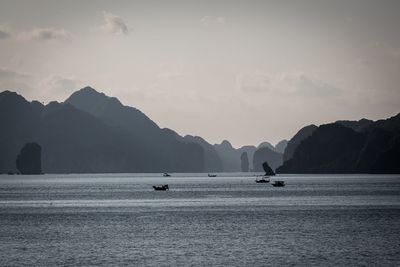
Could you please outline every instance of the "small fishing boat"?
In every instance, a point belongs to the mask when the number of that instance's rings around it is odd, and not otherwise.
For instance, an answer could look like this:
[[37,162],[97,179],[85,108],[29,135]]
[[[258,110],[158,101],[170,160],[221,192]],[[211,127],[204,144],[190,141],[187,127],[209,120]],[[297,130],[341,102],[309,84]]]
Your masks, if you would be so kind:
[[169,190],[169,187],[167,183],[166,185],[154,186],[153,187],[154,190],[157,191],[165,191]]
[[208,174],[208,177],[217,177],[217,175],[215,174]]
[[171,175],[167,173],[163,173],[163,177],[170,177]]
[[270,181],[269,176],[263,176],[260,178],[258,178],[254,181],[257,183],[269,183]]
[[283,181],[275,181],[271,184],[275,187],[281,187],[285,186],[285,182]]

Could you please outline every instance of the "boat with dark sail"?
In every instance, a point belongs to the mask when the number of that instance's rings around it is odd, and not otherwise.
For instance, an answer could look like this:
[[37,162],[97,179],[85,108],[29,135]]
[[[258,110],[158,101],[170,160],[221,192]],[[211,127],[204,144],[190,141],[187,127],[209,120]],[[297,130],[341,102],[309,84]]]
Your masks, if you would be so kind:
[[168,184],[164,184],[166,185],[154,186],[153,185],[153,189],[156,191],[165,191],[169,190],[169,188]]
[[258,183],[269,183],[270,181],[270,177],[268,176],[263,176],[256,178],[255,182]]
[[278,180],[280,181],[275,181],[271,184],[275,187],[284,187],[285,186],[285,182],[283,181]]
[[271,176],[275,175],[275,174],[271,168],[269,166],[267,162],[264,162],[262,165],[263,168],[265,172],[265,174],[263,175],[257,176],[260,177],[256,179],[255,182],[258,183],[269,183],[270,181],[270,176],[273,175]]

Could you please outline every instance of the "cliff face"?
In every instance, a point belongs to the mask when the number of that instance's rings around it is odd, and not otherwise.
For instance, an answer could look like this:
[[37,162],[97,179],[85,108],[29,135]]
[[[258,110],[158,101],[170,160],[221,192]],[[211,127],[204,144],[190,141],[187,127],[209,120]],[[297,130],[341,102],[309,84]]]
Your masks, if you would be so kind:
[[244,172],[248,172],[249,170],[249,161],[248,157],[247,152],[243,152],[241,155],[241,171]]
[[279,142],[276,147],[275,147],[268,142],[262,142],[258,147],[249,145],[243,146],[237,149],[233,147],[226,139],[220,144],[215,144],[214,148],[218,154],[221,159],[223,171],[228,172],[238,172],[243,170],[242,165],[242,157],[243,153],[247,154],[249,165],[248,167],[249,171],[254,171],[258,172],[262,171],[262,163],[266,161],[271,162],[272,169],[274,169],[282,164],[282,153],[277,152],[279,149],[283,150],[286,146],[286,140]]
[[17,171],[16,166],[16,159],[22,148],[25,144],[33,141],[37,141],[36,137],[37,135],[37,130],[40,126],[41,122],[40,115],[40,111],[43,107],[40,103],[38,108],[36,101],[33,106],[21,96],[13,92],[5,91],[0,94],[0,123],[1,127],[0,134],[0,173],[15,172]]
[[400,114],[386,120],[382,120],[375,122],[365,121],[361,123],[334,123],[321,126],[314,130],[312,134],[301,142],[296,148],[292,158],[285,162],[281,167],[276,170],[280,173],[400,173],[400,157],[397,156],[400,151]]
[[275,151],[280,153],[283,154],[284,154],[284,153],[289,141],[285,140],[281,140],[281,141],[277,143],[275,147]]
[[352,166],[351,162],[356,158],[363,145],[365,138],[363,134],[356,132],[349,128],[336,124],[330,124],[326,125],[323,125],[313,132],[313,134],[301,142],[295,150],[292,158],[284,163],[281,167],[277,169],[277,172],[282,173],[351,173],[355,171],[355,166]]
[[40,174],[42,173],[41,164],[41,146],[36,143],[28,143],[24,145],[16,159],[16,166],[20,173],[23,174]]
[[220,157],[212,145],[207,142],[202,138],[197,136],[186,135],[183,139],[185,140],[183,141],[194,143],[199,145],[203,148],[204,154],[204,171],[207,172],[222,172],[223,170],[222,161]]
[[354,131],[361,132],[365,131],[369,126],[373,124],[373,122],[372,120],[362,119],[358,121],[341,120],[334,123],[339,124],[348,128],[350,128],[354,130]]
[[287,161],[292,158],[293,155],[295,150],[300,143],[305,139],[311,135],[317,127],[318,126],[312,125],[308,125],[299,130],[287,144],[287,145],[283,154],[283,162]]
[[221,159],[223,171],[228,172],[240,172],[240,155],[236,149],[231,145],[229,141],[225,140],[220,144],[214,144],[214,146],[213,146],[215,150],[218,154]]

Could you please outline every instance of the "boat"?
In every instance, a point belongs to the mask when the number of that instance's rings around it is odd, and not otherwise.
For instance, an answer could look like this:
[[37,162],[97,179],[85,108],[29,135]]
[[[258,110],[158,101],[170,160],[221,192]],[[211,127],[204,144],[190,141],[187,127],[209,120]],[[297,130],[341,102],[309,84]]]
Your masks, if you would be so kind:
[[283,181],[275,181],[271,184],[275,187],[281,187],[285,186],[285,182]]
[[167,173],[163,173],[163,177],[170,177],[171,175]]
[[260,178],[258,178],[254,181],[257,183],[269,183],[270,181],[269,176],[263,176]]
[[217,177],[217,175],[215,174],[208,174],[208,177]]
[[153,185],[153,189],[156,191],[165,191],[169,190],[169,188],[168,184],[164,184],[166,185],[154,186]]

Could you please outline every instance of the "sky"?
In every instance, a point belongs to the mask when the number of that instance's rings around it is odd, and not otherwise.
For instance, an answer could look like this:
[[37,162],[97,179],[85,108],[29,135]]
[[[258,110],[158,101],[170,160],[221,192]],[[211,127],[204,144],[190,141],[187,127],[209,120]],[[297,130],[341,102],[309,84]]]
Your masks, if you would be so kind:
[[128,1],[40,1],[0,0],[0,90],[16,91],[29,100],[38,100],[45,103],[55,100],[62,102],[73,92],[85,86],[90,86],[108,95],[118,97],[123,104],[138,108],[160,126],[170,128],[182,135],[188,134],[201,136],[212,144],[227,139],[236,147],[244,145],[256,145],[264,141],[275,143],[283,139],[289,139],[303,126],[311,124],[319,125],[339,120],[378,119],[390,117],[400,112],[400,1],[375,0],[311,1]]

